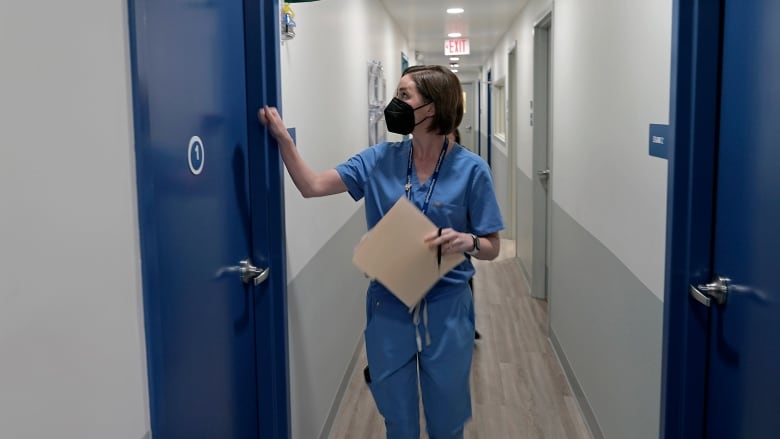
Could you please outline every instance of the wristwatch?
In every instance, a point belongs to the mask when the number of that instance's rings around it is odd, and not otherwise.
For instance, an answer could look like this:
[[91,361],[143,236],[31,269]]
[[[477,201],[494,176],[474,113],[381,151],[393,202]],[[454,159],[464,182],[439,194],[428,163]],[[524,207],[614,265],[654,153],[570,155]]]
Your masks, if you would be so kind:
[[480,250],[479,237],[473,234],[471,234],[473,241],[473,249],[469,251],[465,252],[469,255],[474,256],[478,254]]

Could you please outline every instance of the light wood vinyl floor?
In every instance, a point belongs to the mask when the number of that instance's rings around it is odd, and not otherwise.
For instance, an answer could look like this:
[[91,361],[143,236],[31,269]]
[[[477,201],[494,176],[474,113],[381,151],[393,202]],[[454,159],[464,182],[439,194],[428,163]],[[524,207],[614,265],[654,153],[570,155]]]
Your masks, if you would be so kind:
[[[503,439],[591,439],[575,399],[567,383],[547,337],[547,302],[530,297],[519,263],[513,256],[515,252],[514,241],[502,240],[501,254],[494,262],[475,261],[477,273],[474,279],[476,319],[477,328],[483,338],[476,341],[471,376],[473,417],[466,427],[465,438]],[[362,370],[367,363],[363,346],[331,429],[330,439],[384,439],[385,435],[383,420],[363,379]]]

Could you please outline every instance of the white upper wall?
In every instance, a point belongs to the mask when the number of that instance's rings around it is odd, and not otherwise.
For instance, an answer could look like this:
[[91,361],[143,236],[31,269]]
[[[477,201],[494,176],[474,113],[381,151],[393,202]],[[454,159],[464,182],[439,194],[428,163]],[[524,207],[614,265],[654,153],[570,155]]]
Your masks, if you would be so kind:
[[[408,47],[398,28],[378,0],[329,0],[316,2],[291,4],[297,25],[295,38],[284,42],[281,49],[283,114],[286,125],[296,129],[297,144],[304,159],[315,171],[329,170],[369,146],[368,133],[368,65],[370,61],[381,61],[384,67],[387,101],[392,97],[401,74],[401,51],[408,55],[410,66],[414,64],[413,50]],[[288,268],[288,280],[293,279],[307,263],[359,207],[347,193],[318,199],[303,199],[287,174],[285,186]],[[394,135],[388,135],[388,140],[400,138]]]
[[646,2],[557,0],[555,4],[553,38],[553,198],[558,204],[613,252],[657,297],[663,299],[666,220],[667,161],[648,155],[649,123],[668,123],[670,83],[672,1]]
[[535,174],[532,167],[533,152],[532,148],[533,138],[533,128],[530,124],[531,104],[533,97],[533,50],[534,36],[533,31],[534,25],[552,9],[552,0],[530,0],[527,5],[499,45],[498,53],[508,54],[512,47],[515,46],[517,61],[516,67],[518,77],[516,81],[517,88],[514,92],[516,97],[517,107],[515,116],[519,122],[517,126],[517,143],[516,166],[529,178],[533,178]]
[[[649,123],[668,124],[671,49],[672,2],[624,2],[620,0],[590,1],[556,0],[554,4],[552,38],[552,173],[553,200],[606,246],[657,296],[662,299],[665,257],[667,161],[648,155],[648,137]],[[533,26],[552,6],[551,0],[532,0],[496,49],[492,62],[494,79],[504,77],[507,53],[516,40],[518,55],[518,142],[517,167],[532,178],[532,127],[528,124],[533,81]]]
[[3,137],[3,158],[0,162],[0,364],[0,436],[10,438],[116,438],[139,439],[149,431],[149,424],[134,166],[128,27],[125,1],[76,1],[66,2],[3,2],[0,8],[0,52],[2,67],[0,86],[0,131]]

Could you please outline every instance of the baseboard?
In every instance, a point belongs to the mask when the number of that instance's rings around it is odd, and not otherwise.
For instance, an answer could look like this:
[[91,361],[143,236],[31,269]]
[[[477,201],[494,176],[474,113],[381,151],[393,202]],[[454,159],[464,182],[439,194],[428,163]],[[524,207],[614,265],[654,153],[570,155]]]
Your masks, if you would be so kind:
[[349,364],[343,377],[337,393],[332,404],[327,418],[319,437],[319,439],[328,439],[331,433],[332,428],[339,410],[340,406],[347,388],[353,375],[356,364],[362,350],[364,342],[363,334],[361,334]]
[[593,439],[604,439],[604,436],[589,402],[577,380],[573,371],[551,326],[549,329],[549,339],[556,357],[563,371],[568,383],[574,394],[578,406]]

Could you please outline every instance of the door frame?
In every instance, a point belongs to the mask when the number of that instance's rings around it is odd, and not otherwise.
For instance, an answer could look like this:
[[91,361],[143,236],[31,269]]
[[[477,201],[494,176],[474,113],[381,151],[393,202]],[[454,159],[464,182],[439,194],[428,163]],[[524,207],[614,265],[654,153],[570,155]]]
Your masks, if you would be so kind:
[[[286,243],[283,164],[275,141],[267,129],[260,126],[257,117],[257,109],[264,105],[273,106],[282,111],[280,50],[281,42],[281,26],[279,18],[280,0],[258,2],[245,1],[245,47],[247,90],[247,114],[250,187],[264,189],[251,191],[252,253],[257,264],[265,263],[272,269],[266,282],[254,288],[255,298],[256,346],[259,436],[286,439],[291,437],[288,330]],[[264,205],[275,206],[275,211],[266,211]],[[264,242],[264,231],[268,231],[268,242]]]
[[717,2],[674,0],[673,6],[669,149],[663,350],[660,435],[666,438],[703,437],[706,411],[709,310],[691,299],[688,292],[689,284],[707,283],[711,277],[713,252],[712,243],[719,115],[722,25],[722,6]]
[[486,160],[488,165],[492,170],[492,69],[487,69],[486,94],[487,118],[486,123],[487,127],[486,150]]
[[477,155],[482,156],[482,144],[481,142],[482,134],[481,130],[482,126],[481,124],[482,120],[482,111],[483,107],[482,102],[482,86],[481,88],[482,80],[479,76],[475,82],[475,86],[477,93],[477,113],[476,117],[477,129],[475,133],[476,140],[477,146]]
[[[507,53],[507,74],[505,91],[506,95],[506,140],[505,144],[507,149],[508,175],[509,220],[507,229],[509,230],[508,238],[516,241],[519,235],[517,228],[518,207],[517,196],[517,114],[517,41],[514,41],[511,47]],[[513,257],[517,257],[517,246],[515,246],[515,253]]]
[[552,47],[551,38],[553,17],[551,8],[543,13],[534,25],[533,52],[533,95],[530,109],[532,125],[532,167],[531,172],[532,188],[532,250],[531,285],[531,296],[540,299],[546,299],[548,295],[548,272],[551,240],[549,235],[551,231],[550,217],[552,177],[547,178],[547,190],[540,194],[541,188],[537,189],[537,182],[541,185],[541,178],[537,173],[543,165],[547,169],[552,169],[551,156],[552,119],[551,115],[552,99]]
[[[265,148],[273,141],[267,130],[261,128],[256,115],[257,108],[263,105],[281,107],[281,80],[279,54],[280,41],[279,0],[266,2],[244,2],[245,40],[245,76],[247,80],[246,98],[247,102],[248,163],[250,187],[261,188],[263,191],[251,191],[251,257],[256,265],[269,267],[272,271],[265,283],[251,288],[255,315],[255,341],[258,436],[286,439],[291,436],[288,353],[286,281],[286,247],[284,213],[284,199],[282,162],[276,148]],[[137,56],[138,44],[148,43],[144,36],[135,36],[137,0],[128,0],[128,10],[130,50],[133,64],[131,78],[133,90],[142,88],[135,71],[144,60]],[[143,237],[149,222],[150,209],[139,206],[139,226],[141,230],[141,249],[145,246]],[[148,283],[154,261],[142,265],[142,285],[145,297],[150,287]],[[150,129],[141,118],[133,118],[135,137],[142,137]],[[146,175],[145,160],[139,157],[135,163],[137,175]],[[147,102],[134,98],[133,105],[134,114],[142,113]],[[151,367],[152,354],[147,354],[147,374],[156,373]],[[152,323],[144,315],[144,326],[148,337]],[[154,410],[154,401],[149,390],[150,415]],[[277,208],[270,212],[262,208],[266,203]],[[270,240],[263,239],[268,229]],[[144,152],[136,147],[136,155]],[[146,339],[145,350],[150,348]],[[274,66],[268,70],[262,66]]]

